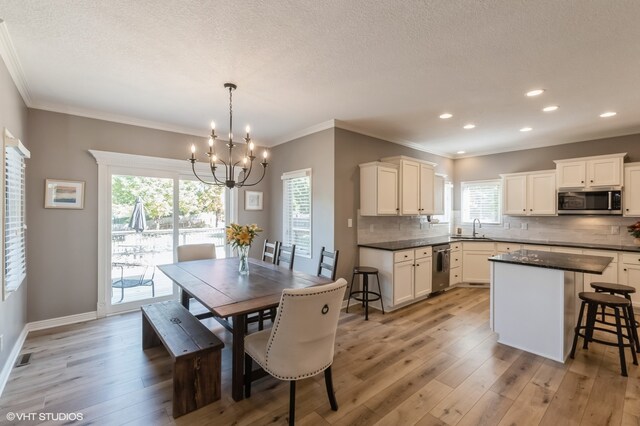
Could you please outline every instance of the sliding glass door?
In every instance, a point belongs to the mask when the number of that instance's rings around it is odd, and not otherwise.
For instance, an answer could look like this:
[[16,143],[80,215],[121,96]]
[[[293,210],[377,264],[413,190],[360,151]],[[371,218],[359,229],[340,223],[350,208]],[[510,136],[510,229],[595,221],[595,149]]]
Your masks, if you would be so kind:
[[107,313],[114,313],[138,308],[141,304],[177,298],[177,290],[171,281],[156,266],[175,262],[176,246],[184,244],[215,243],[217,258],[225,257],[228,251],[225,240],[225,225],[233,213],[229,207],[231,194],[223,188],[209,186],[188,177],[169,172],[114,168],[110,176],[110,208],[111,212],[110,235],[110,274],[107,285]]

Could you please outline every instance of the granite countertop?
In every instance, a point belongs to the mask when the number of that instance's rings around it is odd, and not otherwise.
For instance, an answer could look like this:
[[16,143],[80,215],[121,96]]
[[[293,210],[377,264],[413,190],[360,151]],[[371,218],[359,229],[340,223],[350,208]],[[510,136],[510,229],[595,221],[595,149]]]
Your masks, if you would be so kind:
[[359,244],[358,247],[363,247],[389,251],[393,251],[458,242],[495,242],[539,245],[571,247],[586,249],[592,249],[618,251],[624,251],[640,253],[640,247],[632,245],[617,245],[597,244],[574,242],[548,241],[519,239],[503,238],[499,237],[495,238],[484,238],[474,239],[445,236],[438,237],[417,239],[374,243]]
[[520,250],[510,253],[498,255],[489,258],[488,260],[495,262],[516,264],[543,268],[595,274],[602,274],[613,259],[612,257],[577,254],[561,253],[554,253],[532,250]]

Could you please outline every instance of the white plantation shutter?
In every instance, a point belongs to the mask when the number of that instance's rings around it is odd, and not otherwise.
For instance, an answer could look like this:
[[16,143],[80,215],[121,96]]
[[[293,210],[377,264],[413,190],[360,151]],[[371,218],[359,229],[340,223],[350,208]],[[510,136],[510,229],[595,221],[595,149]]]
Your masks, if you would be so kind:
[[489,181],[461,182],[461,202],[462,206],[461,213],[461,218],[463,223],[471,223],[475,218],[479,219],[482,223],[497,224],[501,223],[501,215],[500,217],[501,208],[500,204],[501,200],[501,180],[492,180]]
[[312,253],[312,235],[311,220],[312,216],[311,193],[311,169],[298,170],[300,171],[289,172],[282,175],[283,185],[283,243],[286,245],[296,244],[296,256],[301,256],[310,258]]
[[4,214],[3,218],[4,224],[3,266],[2,271],[5,288],[9,292],[13,291],[19,287],[26,275],[25,231],[26,227],[25,220],[25,159],[30,157],[29,151],[22,145],[20,141],[12,138],[5,138],[4,155]]

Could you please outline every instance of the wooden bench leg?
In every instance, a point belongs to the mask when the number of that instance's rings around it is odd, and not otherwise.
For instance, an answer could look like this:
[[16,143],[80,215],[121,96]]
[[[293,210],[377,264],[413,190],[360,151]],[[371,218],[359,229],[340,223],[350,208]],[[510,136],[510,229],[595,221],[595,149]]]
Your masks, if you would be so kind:
[[151,325],[144,313],[142,313],[142,345],[143,349],[147,349],[158,346],[162,344],[162,342],[157,335],[157,334]]
[[217,350],[188,356],[177,358],[174,365],[173,374],[173,417],[176,418],[202,407],[221,398],[221,352]]

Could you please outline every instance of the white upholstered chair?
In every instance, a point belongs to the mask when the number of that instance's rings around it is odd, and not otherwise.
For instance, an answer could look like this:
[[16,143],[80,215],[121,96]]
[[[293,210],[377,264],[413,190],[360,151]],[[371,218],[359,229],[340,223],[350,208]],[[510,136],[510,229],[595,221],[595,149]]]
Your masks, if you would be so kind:
[[207,243],[202,244],[194,244],[182,245],[177,247],[177,256],[178,262],[187,261],[201,260],[208,259],[216,259],[216,251],[215,244]]
[[285,289],[282,294],[278,311],[272,328],[245,336],[245,396],[250,398],[253,360],[268,373],[277,379],[290,381],[290,395],[289,424],[293,426],[295,418],[295,385],[297,380],[314,376],[324,371],[327,392],[332,410],[337,411],[338,407],[333,390],[331,371],[338,320],[347,282],[341,278],[334,283],[301,289]]
[[[177,256],[178,262],[211,259],[216,259],[216,248],[214,243],[203,243],[201,244],[193,244],[181,245],[177,247]],[[202,319],[212,316],[212,314],[208,312],[196,315],[197,318]],[[183,296],[187,296],[186,292]]]

